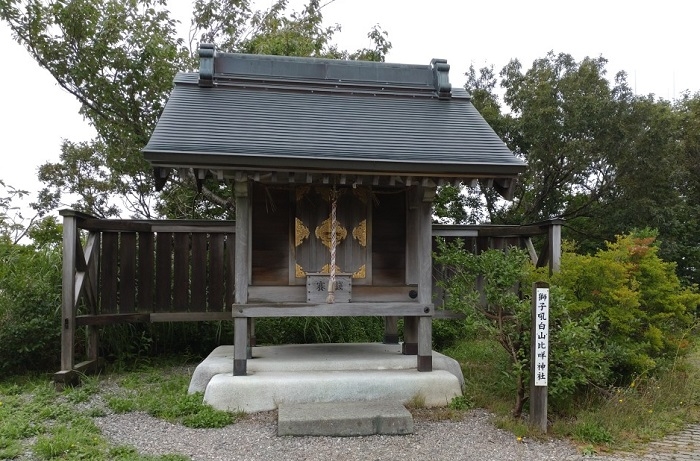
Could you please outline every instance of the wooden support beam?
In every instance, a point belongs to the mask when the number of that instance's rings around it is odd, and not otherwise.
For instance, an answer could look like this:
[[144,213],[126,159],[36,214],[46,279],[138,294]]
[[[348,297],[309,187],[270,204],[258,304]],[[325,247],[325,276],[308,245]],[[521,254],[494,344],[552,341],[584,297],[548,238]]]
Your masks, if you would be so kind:
[[[418,289],[418,295],[417,299],[420,304],[427,304],[432,303],[432,201],[435,197],[436,189],[435,184],[428,187],[421,187],[421,201],[418,206],[418,226],[417,241],[419,266]],[[419,318],[416,326],[417,332],[417,349],[418,371],[432,371],[432,318]]]
[[402,355],[417,355],[418,351],[418,322],[416,317],[410,316],[404,316],[404,323],[403,332],[404,340],[402,344]]
[[418,320],[417,357],[417,368],[419,372],[428,372],[432,371],[432,318],[426,317],[419,317]]
[[[251,214],[249,185],[247,181],[237,181],[234,185],[236,207],[235,261],[234,265],[235,275],[235,287],[234,300],[237,305],[246,305],[248,301],[248,289],[250,278],[250,250]],[[248,322],[246,318],[235,318],[234,323],[234,349],[233,372],[234,376],[245,376],[247,372],[248,344]]]
[[233,375],[236,376],[245,376],[247,372],[248,344],[248,322],[246,318],[236,318],[234,321],[234,352]]
[[384,318],[384,323],[385,327],[384,340],[383,339],[384,344],[399,344],[398,325],[398,321],[399,317],[395,316],[388,316]]
[[250,228],[250,208],[249,185],[248,181],[235,181],[234,188],[236,206],[235,261],[235,302],[239,304],[246,303],[248,298],[249,272]]
[[64,215],[63,224],[63,251],[62,274],[62,293],[61,316],[61,370],[73,370],[74,364],[75,334],[76,325],[75,324],[75,279],[76,257],[77,253],[76,246],[78,230],[76,217]]
[[237,318],[268,318],[291,317],[324,317],[389,316],[432,317],[435,307],[431,304],[423,304],[415,302],[387,302],[383,303],[369,302],[351,302],[347,303],[322,304],[300,303],[233,304],[232,309],[232,317]]
[[532,242],[532,238],[528,236],[523,238],[527,250],[530,256],[532,263],[536,265],[538,261],[538,258],[536,250]]
[[561,265],[561,254],[562,250],[561,231],[562,226],[560,222],[553,222],[550,226],[548,231],[549,255],[550,255],[549,264],[550,273],[556,273],[560,271]]

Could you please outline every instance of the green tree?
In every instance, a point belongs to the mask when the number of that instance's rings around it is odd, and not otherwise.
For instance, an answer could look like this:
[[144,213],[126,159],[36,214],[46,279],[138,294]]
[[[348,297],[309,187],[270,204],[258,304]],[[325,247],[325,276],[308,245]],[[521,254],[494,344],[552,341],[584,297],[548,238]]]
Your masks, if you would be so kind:
[[171,16],[165,0],[0,0],[0,18],[9,25],[17,41],[24,45],[40,66],[48,70],[60,86],[76,97],[81,105],[81,113],[97,132],[97,138],[88,143],[63,142],[60,162],[44,164],[38,174],[45,185],[35,206],[44,212],[62,204],[66,196],[78,196],[71,206],[98,216],[117,216],[124,207],[132,215],[149,218],[155,211],[171,217],[230,216],[232,207],[229,188],[215,181],[206,182],[200,196],[197,192],[191,171],[175,176],[161,196],[154,194],[152,173],[140,150],[146,144],[172,87],[173,76],[177,71],[193,69],[195,62],[194,51],[200,42],[213,42],[228,51],[382,60],[391,46],[384,32],[377,26],[370,31],[369,37],[376,46],[352,53],[340,50],[331,41],[338,27],[323,27],[322,8],[317,0],[311,0],[301,12],[288,12],[286,0],[278,0],[267,10],[253,10],[251,0],[199,0],[195,2],[188,43],[177,35],[176,22]]
[[0,190],[3,190],[0,194],[0,240],[9,243],[16,243],[21,239],[25,232],[25,228],[23,222],[23,218],[18,207],[13,203],[16,199],[20,199],[28,194],[27,191],[16,189],[10,185],[6,185],[4,181],[0,179]]

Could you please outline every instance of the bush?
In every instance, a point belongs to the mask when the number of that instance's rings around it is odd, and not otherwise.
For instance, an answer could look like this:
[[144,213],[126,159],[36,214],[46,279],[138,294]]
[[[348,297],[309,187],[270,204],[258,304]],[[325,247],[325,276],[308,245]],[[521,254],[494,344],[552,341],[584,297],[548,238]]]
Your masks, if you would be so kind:
[[526,253],[516,248],[486,251],[478,255],[465,251],[461,241],[450,244],[439,241],[436,261],[444,267],[449,275],[443,284],[446,291],[448,308],[466,313],[465,327],[481,336],[499,342],[509,357],[511,367],[509,373],[517,395],[513,413],[517,416],[523,408],[529,377],[530,351],[530,288],[535,280],[550,281],[550,349],[548,391],[553,408],[563,410],[576,395],[582,395],[590,386],[599,387],[630,383],[636,376],[650,373],[669,363],[689,346],[685,336],[692,325],[694,314],[700,303],[700,294],[693,288],[684,288],[676,275],[674,265],[659,259],[654,234],[647,231],[620,237],[595,255],[580,255],[566,251],[562,257],[561,271],[550,278],[546,272],[534,268]]
[[619,237],[594,255],[580,255],[569,252],[563,254],[561,269],[552,279],[569,301],[569,308],[575,317],[582,318],[593,315],[599,318],[599,336],[606,339],[599,341],[619,385],[629,383],[633,377],[669,363],[676,355],[686,350],[687,342],[682,340],[693,322],[695,312],[700,304],[700,295],[693,287],[683,287],[675,271],[675,264],[663,261],[658,255],[658,246],[653,232],[641,231]]
[[38,250],[29,246],[18,245],[0,241],[0,372],[6,373],[27,370],[44,370],[57,367],[60,351],[61,262],[61,249],[50,248]]

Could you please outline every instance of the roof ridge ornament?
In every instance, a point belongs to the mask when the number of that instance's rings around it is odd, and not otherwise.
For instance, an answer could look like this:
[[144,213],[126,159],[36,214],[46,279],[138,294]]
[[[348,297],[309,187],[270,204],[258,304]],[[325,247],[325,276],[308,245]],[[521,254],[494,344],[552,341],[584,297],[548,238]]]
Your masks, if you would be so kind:
[[435,58],[431,60],[431,65],[433,72],[433,83],[439,99],[449,99],[452,97],[451,90],[451,85],[449,81],[449,72],[450,66],[445,59],[439,59]]
[[200,87],[214,87],[214,61],[217,53],[215,44],[207,43],[201,43],[198,52],[200,59],[199,84]]

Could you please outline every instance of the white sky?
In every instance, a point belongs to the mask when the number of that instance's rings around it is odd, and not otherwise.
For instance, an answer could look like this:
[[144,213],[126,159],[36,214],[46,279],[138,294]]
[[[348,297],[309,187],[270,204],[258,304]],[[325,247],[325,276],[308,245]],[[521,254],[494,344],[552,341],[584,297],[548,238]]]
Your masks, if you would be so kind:
[[[393,45],[387,61],[425,65],[433,58],[445,58],[451,66],[450,77],[453,86],[464,85],[464,74],[472,63],[478,68],[493,64],[497,72],[512,58],[519,58],[526,70],[533,60],[544,56],[549,51],[570,53],[578,62],[586,56],[608,58],[608,76],[611,81],[618,70],[627,70],[630,86],[639,94],[653,93],[665,99],[673,99],[685,90],[700,91],[699,29],[700,3],[693,0],[667,0],[662,2],[617,0],[600,1],[530,0],[471,1],[467,0],[335,0],[323,9],[326,24],[340,23],[343,31],[335,37],[341,48],[352,50],[370,45],[365,35],[375,23],[386,30]],[[5,66],[0,75],[0,143],[3,160],[0,176],[8,184],[34,192],[40,187],[35,177],[38,166],[48,161],[55,162],[59,159],[61,138],[78,141],[91,139],[92,131],[79,115],[77,101],[56,84],[49,74],[38,66],[23,48],[13,41],[8,27],[0,22],[0,48]],[[183,39],[189,24],[189,0],[170,0],[172,11],[183,20]],[[305,2],[301,0],[290,0],[290,6],[298,10]],[[266,7],[271,0],[257,0],[260,7]]]

